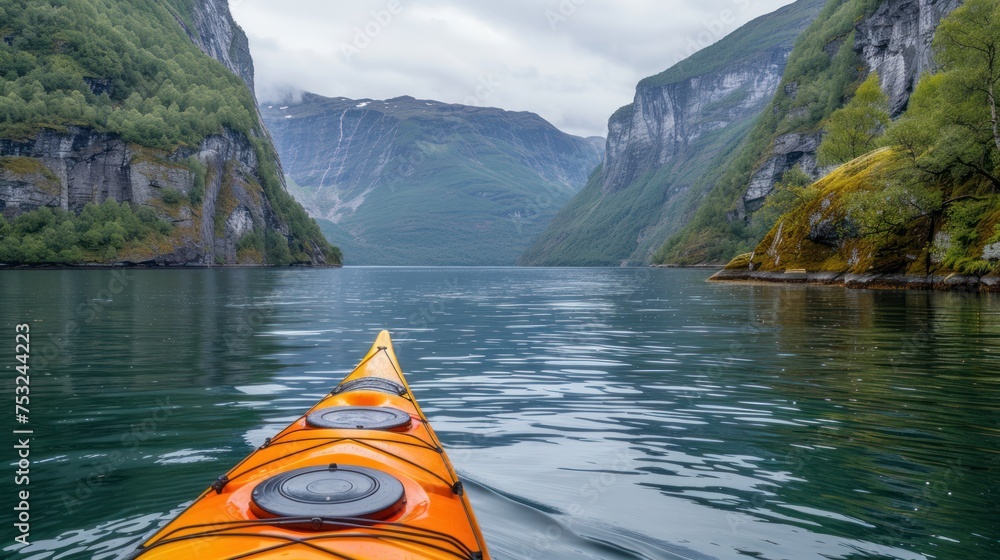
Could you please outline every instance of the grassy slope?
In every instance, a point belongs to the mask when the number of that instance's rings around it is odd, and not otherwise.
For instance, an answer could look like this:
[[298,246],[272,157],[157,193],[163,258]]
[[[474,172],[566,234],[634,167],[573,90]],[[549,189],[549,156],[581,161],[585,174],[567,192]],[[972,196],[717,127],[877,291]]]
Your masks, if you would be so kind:
[[[876,9],[881,0],[830,0],[816,19],[796,42],[780,87],[772,103],[773,111],[764,111],[742,146],[728,162],[720,175],[702,180],[699,184],[709,183],[710,189],[690,222],[659,249],[654,257],[656,263],[693,264],[707,262],[725,262],[738,253],[749,250],[773,224],[731,222],[727,218],[745,191],[753,172],[767,157],[769,145],[780,135],[792,132],[816,132],[825,118],[842,105],[858,86],[860,62],[853,50],[854,26],[858,20]],[[786,87],[791,84],[799,85],[796,94],[790,96]]]
[[[816,184],[819,194],[812,201],[782,217],[755,248],[752,261],[755,271],[782,272],[788,269],[805,269],[812,272],[909,274],[914,275],[946,275],[962,271],[963,263],[981,260],[985,245],[1000,242],[1000,194],[986,195],[976,202],[976,219],[971,229],[949,212],[933,217],[919,218],[903,230],[872,237],[858,237],[844,221],[849,217],[844,202],[851,193],[880,188],[886,184],[894,153],[887,148],[868,154],[842,166]],[[844,232],[842,241],[836,246],[814,242],[809,235],[815,223],[830,222]],[[930,236],[943,233],[954,240],[962,238],[970,241],[964,246],[953,245],[948,251],[941,247],[932,252],[929,264],[927,257],[927,241]],[[729,267],[744,268],[751,261],[745,258],[736,258]],[[946,184],[934,187],[946,190]]]
[[608,193],[602,191],[601,167],[595,171],[582,191],[563,207],[545,231],[518,262],[525,266],[612,266],[647,263],[654,244],[676,230],[690,214],[692,202],[697,198],[694,191],[667,201],[665,185],[683,188],[694,183],[702,173],[709,173],[713,163],[731,154],[749,127],[749,123],[739,123],[701,137],[687,158],[679,158],[671,164],[645,174],[620,191]]
[[[25,0],[9,0],[0,5],[0,32],[11,41],[0,43],[0,134],[0,138],[23,139],[33,137],[42,128],[61,129],[67,125],[80,125],[115,134],[136,145],[165,151],[198,144],[207,135],[219,133],[223,127],[241,132],[253,143],[260,165],[258,180],[279,218],[290,227],[289,249],[294,260],[307,261],[317,247],[336,263],[339,252],[324,239],[317,226],[282,188],[276,154],[257,121],[253,95],[240,79],[192,44],[174,18],[191,21],[191,0],[56,0],[44,3]],[[110,93],[95,95],[84,78],[110,79]]]
[[[624,263],[648,263],[652,251],[690,218],[693,208],[711,181],[699,180],[702,176],[710,176],[733,151],[748,131],[750,122],[744,121],[705,135],[694,142],[683,156],[664,167],[647,172],[631,184],[613,193],[602,193],[601,173],[595,173],[582,192],[568,203],[530,249],[520,259],[519,264],[529,266],[616,266]],[[661,87],[742,63],[762,53],[781,46],[791,46],[796,36],[816,15],[824,0],[809,0],[798,2],[747,24],[713,45],[702,50],[662,73],[642,80],[638,87]],[[632,111],[632,104],[618,110],[612,119],[623,117]],[[687,191],[679,197],[667,197],[670,190]]]
[[754,19],[709,47],[699,50],[684,60],[661,73],[644,79],[639,83],[639,87],[650,87],[663,86],[717,71],[727,66],[739,64],[752,60],[757,53],[769,50],[781,45],[792,45],[804,28],[814,19],[826,0],[809,0],[796,2],[767,15]]

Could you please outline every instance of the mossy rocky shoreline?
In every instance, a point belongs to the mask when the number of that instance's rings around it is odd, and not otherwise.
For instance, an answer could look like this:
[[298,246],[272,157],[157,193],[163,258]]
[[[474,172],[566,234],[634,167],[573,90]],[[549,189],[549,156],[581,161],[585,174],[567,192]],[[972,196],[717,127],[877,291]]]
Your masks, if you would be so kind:
[[747,269],[727,269],[714,274],[709,280],[713,282],[727,282],[803,284],[837,286],[852,289],[936,290],[993,293],[1000,293],[1000,277],[994,276],[981,277],[959,274],[922,276],[905,274],[890,274],[831,272],[795,272],[751,271]]

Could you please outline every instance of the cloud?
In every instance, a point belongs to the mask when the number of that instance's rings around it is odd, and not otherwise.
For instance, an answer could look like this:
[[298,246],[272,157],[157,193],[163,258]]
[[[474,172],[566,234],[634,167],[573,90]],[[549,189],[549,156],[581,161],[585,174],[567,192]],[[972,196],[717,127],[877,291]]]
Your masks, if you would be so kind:
[[618,107],[631,102],[638,80],[660,72],[754,18],[789,4],[791,0],[702,0],[696,3],[674,0],[516,0],[473,2],[454,0],[282,0],[232,0],[233,15],[248,34],[256,65],[258,97],[262,101],[282,101],[297,92],[309,91],[332,97],[384,99],[404,95],[455,103],[469,103],[536,112],[566,132],[582,135],[605,135],[607,119]]

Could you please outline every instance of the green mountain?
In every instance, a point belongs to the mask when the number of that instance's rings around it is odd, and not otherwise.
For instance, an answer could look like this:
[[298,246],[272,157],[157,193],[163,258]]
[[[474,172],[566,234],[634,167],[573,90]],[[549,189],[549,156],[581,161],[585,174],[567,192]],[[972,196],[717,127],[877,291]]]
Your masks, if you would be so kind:
[[566,205],[518,262],[527,266],[561,265],[610,266],[647,263],[664,239],[684,225],[712,183],[706,179],[734,152],[777,89],[795,39],[817,15],[825,0],[800,0],[773,13],[757,19],[664,72],[639,82],[633,103],[619,110],[610,118],[606,157],[601,168],[593,174],[584,189]]
[[656,253],[653,262],[678,264],[723,263],[739,253],[750,250],[771,229],[777,217],[773,212],[758,212],[788,172],[795,167],[814,180],[831,171],[818,165],[816,154],[827,117],[845,104],[872,70],[878,71],[882,89],[889,95],[891,115],[898,116],[906,109],[911,94],[921,74],[933,68],[931,43],[936,28],[943,17],[962,3],[958,0],[829,0],[820,14],[798,40],[769,109],[760,115],[746,139],[715,171],[699,178],[698,187],[708,190],[689,223],[669,237]]
[[284,264],[339,264],[339,254],[285,189],[276,154],[257,113],[253,91],[253,69],[245,35],[232,20],[226,0],[60,0],[56,1],[6,0],[0,4],[0,224],[0,264],[55,264],[110,263],[167,265]]
[[536,114],[448,104],[405,97],[381,101],[327,98],[307,93],[298,104],[262,106],[261,111],[278,149],[297,198],[318,221],[329,238],[337,240],[345,250],[348,265],[512,265],[559,209],[578,191],[601,158],[601,143],[564,134]]
[[817,183],[802,187],[782,187],[774,198],[783,198],[790,189],[796,194],[788,212],[782,213],[754,250],[733,260],[719,279],[783,280],[789,268],[809,280],[863,287],[889,287],[906,286],[1000,291],[1000,126],[997,121],[998,101],[992,92],[1000,88],[1000,68],[996,64],[996,53],[1000,51],[1000,5],[994,0],[968,0],[942,20],[932,43],[938,70],[921,78],[899,119],[886,126],[874,127],[858,114],[890,111],[892,96],[883,96],[884,110],[870,91],[874,75],[846,107],[831,113],[819,154],[836,152],[852,130],[866,134],[873,132],[882,147],[846,162]]

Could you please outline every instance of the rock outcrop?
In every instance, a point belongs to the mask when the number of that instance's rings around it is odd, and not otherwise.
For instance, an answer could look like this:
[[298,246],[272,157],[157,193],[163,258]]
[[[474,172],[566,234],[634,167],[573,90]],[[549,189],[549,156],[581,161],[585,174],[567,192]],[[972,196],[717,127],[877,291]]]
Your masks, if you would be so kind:
[[745,194],[739,201],[736,214],[729,216],[729,220],[742,219],[762,206],[767,196],[772,193],[776,185],[788,171],[797,165],[805,173],[815,179],[819,178],[823,173],[818,165],[816,153],[823,136],[819,133],[787,133],[774,139],[767,159],[754,173]]
[[920,76],[934,68],[932,42],[937,28],[943,18],[961,4],[962,0],[885,0],[873,14],[858,24],[855,39],[855,49],[868,68],[879,73],[880,83],[890,100],[890,113],[895,117],[905,111],[911,94]]

